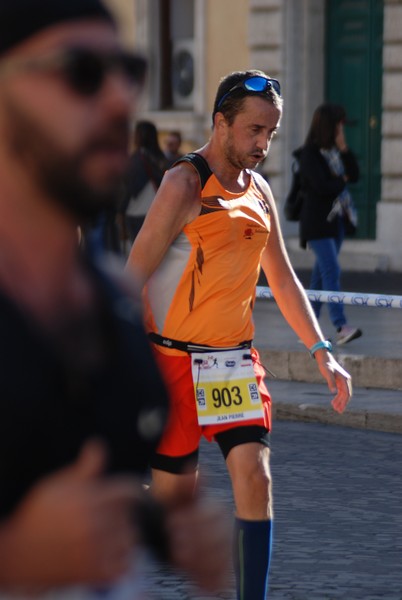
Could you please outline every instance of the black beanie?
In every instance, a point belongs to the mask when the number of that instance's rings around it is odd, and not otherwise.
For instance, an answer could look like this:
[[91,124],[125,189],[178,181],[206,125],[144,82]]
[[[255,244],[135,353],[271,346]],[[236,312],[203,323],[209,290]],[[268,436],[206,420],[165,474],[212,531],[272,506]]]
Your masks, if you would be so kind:
[[80,20],[87,18],[99,18],[115,24],[111,13],[100,0],[0,0],[0,55],[42,30],[53,25],[67,21]]

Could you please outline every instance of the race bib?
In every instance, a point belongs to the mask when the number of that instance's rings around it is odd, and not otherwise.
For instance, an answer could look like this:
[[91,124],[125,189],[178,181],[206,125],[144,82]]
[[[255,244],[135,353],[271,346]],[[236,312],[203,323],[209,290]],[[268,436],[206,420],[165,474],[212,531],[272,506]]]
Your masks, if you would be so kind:
[[192,371],[199,425],[204,425],[244,421],[263,417],[262,403],[253,366],[252,358],[249,350],[245,349],[200,353],[192,353]]

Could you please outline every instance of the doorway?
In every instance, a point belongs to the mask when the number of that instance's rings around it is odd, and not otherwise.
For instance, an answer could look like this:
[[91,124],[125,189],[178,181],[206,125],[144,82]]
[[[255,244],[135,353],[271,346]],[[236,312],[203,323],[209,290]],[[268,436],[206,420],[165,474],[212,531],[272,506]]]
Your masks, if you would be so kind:
[[326,101],[342,104],[346,108],[348,123],[345,128],[348,144],[355,153],[359,162],[360,172],[360,181],[352,186],[351,191],[359,214],[359,224],[357,236],[362,239],[376,239],[376,206],[381,194],[381,123],[382,101],[382,51],[383,29],[383,0],[326,0]]

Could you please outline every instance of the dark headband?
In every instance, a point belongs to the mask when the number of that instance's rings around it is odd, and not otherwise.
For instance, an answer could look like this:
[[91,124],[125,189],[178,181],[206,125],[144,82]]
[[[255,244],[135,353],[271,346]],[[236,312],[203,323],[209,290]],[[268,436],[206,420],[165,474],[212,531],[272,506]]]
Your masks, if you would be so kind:
[[114,25],[115,23],[111,13],[100,0],[0,0],[0,55],[47,27],[68,21],[88,19],[103,19]]

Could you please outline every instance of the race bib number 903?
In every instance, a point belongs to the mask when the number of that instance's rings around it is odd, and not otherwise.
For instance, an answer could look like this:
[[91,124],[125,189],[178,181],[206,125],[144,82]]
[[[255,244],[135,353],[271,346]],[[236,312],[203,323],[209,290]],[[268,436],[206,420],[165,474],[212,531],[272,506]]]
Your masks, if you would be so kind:
[[253,367],[253,363],[250,351],[243,349],[231,351],[224,351],[192,354],[192,370],[199,425],[203,425],[236,422],[263,417],[262,403]]

